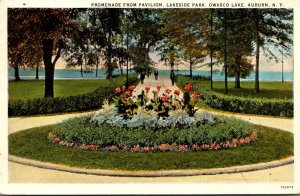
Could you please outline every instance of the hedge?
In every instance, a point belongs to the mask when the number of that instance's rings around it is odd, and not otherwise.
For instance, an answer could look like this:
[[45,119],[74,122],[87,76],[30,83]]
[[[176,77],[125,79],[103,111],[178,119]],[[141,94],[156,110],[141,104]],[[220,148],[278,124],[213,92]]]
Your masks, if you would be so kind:
[[[210,76],[197,75],[193,75],[192,78],[194,80],[211,81],[209,80],[211,80]],[[182,76],[189,77],[190,79],[190,75],[181,75]],[[180,75],[180,74],[178,75],[179,77]]]
[[[124,85],[124,81],[121,77],[117,78],[115,82],[109,86],[101,87],[90,93],[74,96],[65,97],[45,98],[39,98],[23,100],[20,99],[16,100],[9,100],[8,107],[8,116],[23,116],[41,114],[63,113],[68,112],[85,111],[89,110],[96,109],[102,106],[103,101],[111,95],[116,87]],[[137,82],[137,77],[134,75],[129,77],[129,83],[132,84]]]
[[[196,85],[194,85],[194,90],[201,94],[204,102],[206,104],[213,108],[232,112],[250,114],[255,114],[276,116],[289,117],[293,117],[294,105],[293,100],[289,99],[278,99],[256,98],[240,97],[238,96],[226,95],[212,91],[207,90],[203,89]],[[186,77],[178,77],[177,82],[180,87],[183,87],[187,83],[193,83],[193,81]]]

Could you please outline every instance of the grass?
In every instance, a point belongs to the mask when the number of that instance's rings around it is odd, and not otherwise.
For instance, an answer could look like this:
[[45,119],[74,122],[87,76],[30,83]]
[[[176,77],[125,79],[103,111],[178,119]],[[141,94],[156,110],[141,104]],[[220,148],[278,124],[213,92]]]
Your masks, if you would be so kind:
[[[102,86],[108,86],[110,81],[101,79],[94,80],[54,80],[54,97],[66,97],[71,96],[88,93],[93,91]],[[44,96],[44,80],[24,80],[20,81],[9,81],[9,100],[18,99],[23,99],[40,98]]]
[[[241,83],[241,89],[234,88],[234,82],[228,82],[228,90],[229,90],[228,94],[233,95],[245,97],[260,98],[265,98],[292,99],[293,97],[293,83],[291,82],[260,82],[260,93],[258,94],[254,92],[254,87],[255,83],[253,82],[248,82],[244,81],[242,82]],[[224,82],[222,81],[213,81],[213,91],[225,94],[224,86]],[[199,85],[200,87],[205,89],[210,90],[210,81],[193,80],[193,81],[195,85]]]
[[235,149],[227,149],[216,151],[184,152],[168,152],[146,153],[110,152],[89,151],[64,147],[49,141],[48,137],[48,133],[53,129],[55,125],[50,126],[40,127],[14,133],[9,136],[9,154],[30,159],[84,168],[114,169],[129,170],[156,170],[187,169],[217,168],[266,162],[283,158],[288,157],[293,155],[293,136],[291,133],[261,126],[256,126],[258,133],[258,140],[254,142]]

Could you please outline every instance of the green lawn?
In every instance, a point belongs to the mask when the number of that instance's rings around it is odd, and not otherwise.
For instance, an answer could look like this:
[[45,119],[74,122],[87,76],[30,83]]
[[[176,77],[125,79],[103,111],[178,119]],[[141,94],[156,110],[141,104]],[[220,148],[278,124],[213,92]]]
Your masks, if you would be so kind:
[[[255,83],[253,82],[241,82],[241,89],[234,88],[234,82],[228,82],[229,93],[227,94],[246,97],[271,98],[275,98],[282,99],[289,98],[287,99],[293,98],[293,83],[291,82],[260,82],[260,93],[258,94],[254,92],[254,87]],[[222,81],[214,81],[213,84],[214,91],[222,93],[225,93],[224,86],[224,82]],[[193,80],[194,83],[202,88],[209,90],[210,90],[210,81]]]
[[291,156],[293,156],[293,134],[284,131],[260,126],[255,126],[258,133],[258,139],[254,142],[241,147],[216,151],[182,152],[167,152],[145,153],[115,152],[110,152],[90,151],[65,147],[58,144],[54,144],[47,138],[49,133],[53,128],[53,126],[48,126],[30,129],[9,135],[9,154],[21,157],[47,162],[56,163],[85,168],[113,169],[130,170],[147,170],[190,169],[213,168],[228,167],[232,166],[252,164],[271,161]]
[[[94,80],[55,80],[54,83],[54,96],[57,97],[59,96],[64,97],[75,95],[83,94],[94,91],[96,89],[101,86],[105,86],[109,85],[109,81],[107,80],[100,79],[96,79]],[[40,98],[44,96],[44,80],[23,80],[21,81],[9,81],[9,99],[21,99]]]

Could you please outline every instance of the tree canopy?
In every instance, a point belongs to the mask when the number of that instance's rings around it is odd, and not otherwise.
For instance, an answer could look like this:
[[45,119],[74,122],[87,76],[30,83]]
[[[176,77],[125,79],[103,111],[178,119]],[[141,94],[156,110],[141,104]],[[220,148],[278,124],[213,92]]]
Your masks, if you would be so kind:
[[[176,63],[188,62],[191,76],[193,70],[198,65],[205,66],[209,65],[212,73],[213,68],[216,64],[223,66],[225,74],[225,89],[227,84],[227,74],[236,78],[236,88],[240,87],[239,83],[240,79],[250,74],[254,68],[250,61],[255,56],[256,85],[255,90],[259,93],[259,63],[262,49],[268,57],[278,60],[277,50],[286,56],[292,54],[293,36],[293,12],[289,9],[162,9],[46,9],[34,8],[28,9],[14,8],[8,10],[8,58],[10,66],[14,67],[17,74],[19,66],[34,67],[44,64],[45,68],[45,97],[53,97],[53,82],[55,65],[61,54],[70,66],[89,66],[98,68],[101,59],[104,63],[107,71],[107,77],[112,78],[114,69],[119,68],[123,74],[123,66],[130,61],[137,73],[150,73],[154,66],[149,54],[155,52],[173,70]],[[15,78],[20,80],[18,73]]]

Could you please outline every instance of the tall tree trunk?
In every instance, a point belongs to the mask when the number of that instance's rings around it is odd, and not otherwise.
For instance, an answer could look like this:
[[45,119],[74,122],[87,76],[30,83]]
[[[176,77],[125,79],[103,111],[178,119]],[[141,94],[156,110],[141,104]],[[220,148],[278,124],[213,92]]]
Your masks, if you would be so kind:
[[83,77],[83,64],[80,64],[80,69],[82,79]]
[[260,50],[259,37],[259,33],[257,28],[256,37],[256,66],[255,70],[256,68],[255,73],[255,92],[258,93],[260,92],[259,85],[259,64]]
[[210,84],[212,90],[213,88],[213,52],[212,41],[213,25],[213,9],[211,9],[210,12],[210,18],[211,16],[210,21],[210,81],[211,79]]
[[255,92],[258,93],[260,92],[259,85],[259,66],[260,50],[260,42],[259,27],[258,14],[258,10],[255,10],[256,19],[255,23],[256,29],[256,62],[255,79]]
[[283,55],[283,46],[282,49],[282,63],[281,61],[282,65],[282,83],[284,83],[284,68]]
[[17,65],[13,66],[14,69],[15,81],[20,81],[21,80],[19,74],[19,67],[20,66]]
[[54,65],[52,62],[52,57],[53,45],[54,43],[53,39],[47,39],[43,40],[43,59],[45,67],[45,92],[44,97],[47,98],[53,98],[54,96],[54,91],[53,87],[54,81]]
[[128,79],[129,69],[129,36],[128,38],[129,34],[128,28],[127,27],[127,32],[126,45],[126,49],[127,53],[126,60],[127,61],[126,64],[126,85],[127,89],[129,85],[128,82],[129,77]]
[[235,66],[234,64],[235,68],[235,86],[233,87],[237,88],[241,88],[240,85],[241,68],[242,55],[241,57],[241,55],[237,55],[236,57],[235,55]]
[[37,65],[36,68],[36,78],[34,78],[38,80],[39,78],[39,65]]
[[111,28],[109,33],[108,40],[108,53],[107,57],[108,65],[108,78],[111,82],[112,78],[112,69],[113,71],[112,64],[112,60],[111,62],[112,54],[112,35]]
[[96,56],[96,79],[98,77],[98,73],[99,61],[98,56]]
[[60,55],[62,48],[62,40],[59,40],[58,45],[59,45],[58,48],[57,53],[52,63],[52,56],[54,41],[53,39],[44,39],[43,42],[43,59],[45,67],[45,92],[44,97],[47,98],[53,98],[54,96],[54,75],[55,65],[57,61],[60,57]]
[[241,88],[240,85],[240,69],[238,68],[235,73],[235,88]]
[[227,12],[225,8],[224,13],[224,61],[225,77],[225,94],[228,94],[228,89],[227,74]]

